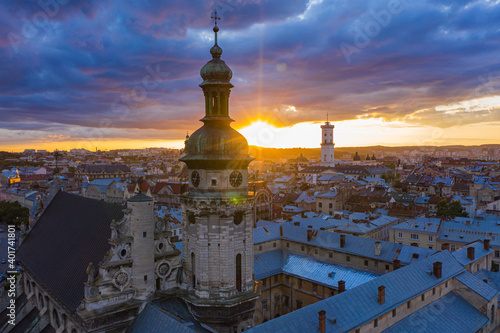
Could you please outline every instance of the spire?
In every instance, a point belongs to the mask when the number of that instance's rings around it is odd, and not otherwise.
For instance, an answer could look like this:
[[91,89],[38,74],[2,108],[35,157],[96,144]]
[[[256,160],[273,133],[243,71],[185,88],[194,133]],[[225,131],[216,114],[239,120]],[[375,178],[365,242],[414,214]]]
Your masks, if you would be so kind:
[[217,20],[220,20],[221,18],[217,16],[217,10],[215,10],[214,15],[210,17],[213,19],[214,19],[214,23],[215,25],[213,29],[213,30],[215,34],[215,45],[217,45],[217,34],[219,30],[218,26],[217,25]]
[[226,118],[230,121],[229,114],[229,105],[228,101],[231,87],[233,87],[229,80],[232,78],[232,71],[221,58],[223,51],[218,45],[218,39],[217,34],[219,30],[217,24],[220,19],[216,10],[211,18],[214,19],[215,23],[213,30],[215,34],[215,45],[209,50],[212,55],[212,59],[201,69],[200,74],[204,81],[200,85],[204,92],[205,97],[206,113],[204,120],[208,117]]

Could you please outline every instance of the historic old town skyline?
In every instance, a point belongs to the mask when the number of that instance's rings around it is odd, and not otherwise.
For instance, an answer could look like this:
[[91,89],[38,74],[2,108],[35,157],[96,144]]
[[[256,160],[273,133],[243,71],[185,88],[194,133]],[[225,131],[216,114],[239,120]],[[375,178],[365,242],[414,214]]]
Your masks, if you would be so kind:
[[498,39],[497,25],[500,9],[496,1],[455,2],[451,1],[368,1],[364,3],[310,0],[246,2],[241,0],[169,2],[151,1],[120,3],[113,1],[57,1],[2,3],[0,53],[2,57],[0,107],[0,146],[9,151],[21,151],[25,148],[52,149],[86,148],[90,149],[137,148],[154,146],[181,147],[186,132],[192,132],[203,103],[199,88],[199,69],[214,38],[206,29],[212,9],[217,7],[222,18],[221,47],[231,45],[223,56],[232,64],[236,89],[232,93],[231,106],[237,121],[234,125],[248,138],[250,144],[272,147],[318,147],[316,134],[327,113],[336,126],[337,146],[482,144],[498,142],[499,116]]

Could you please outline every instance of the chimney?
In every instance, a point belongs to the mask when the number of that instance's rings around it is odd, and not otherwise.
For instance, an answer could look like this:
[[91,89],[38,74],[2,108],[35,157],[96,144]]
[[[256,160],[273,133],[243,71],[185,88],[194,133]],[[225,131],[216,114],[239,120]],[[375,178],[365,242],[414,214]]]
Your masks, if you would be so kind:
[[441,250],[449,250],[449,243],[444,243],[443,245],[442,243]]
[[343,248],[345,247],[345,235],[341,234],[340,237],[340,247]]
[[307,229],[307,241],[310,242],[312,238],[312,231],[314,230],[310,229]]
[[475,248],[471,246],[467,248],[467,258],[472,261],[475,259]]
[[433,273],[438,279],[441,278],[442,274],[442,262],[434,262],[433,265]]
[[401,267],[400,262],[400,260],[396,259],[394,260],[393,261],[393,269],[396,270],[400,268]]
[[381,242],[377,241],[376,243],[375,241],[375,256],[379,256],[381,253]]
[[321,333],[325,333],[326,331],[326,311],[324,310],[322,310],[318,312],[319,316],[319,330]]
[[485,251],[489,251],[490,247],[490,241],[489,239],[485,239],[483,242],[484,248]]
[[339,280],[338,283],[338,293],[341,293],[345,291],[345,281],[343,280]]
[[420,254],[414,253],[412,255],[413,260],[414,259],[418,259],[419,255]]
[[378,300],[379,304],[384,304],[385,302],[385,286],[382,285],[378,287]]
[[309,225],[308,228],[311,229],[312,229],[312,225]]
[[300,222],[294,222],[294,226],[300,226]]

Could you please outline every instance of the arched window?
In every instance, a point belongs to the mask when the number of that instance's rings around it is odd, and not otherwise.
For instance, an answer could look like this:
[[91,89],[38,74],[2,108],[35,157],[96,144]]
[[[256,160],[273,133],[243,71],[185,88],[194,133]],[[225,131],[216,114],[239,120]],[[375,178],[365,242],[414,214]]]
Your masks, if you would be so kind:
[[241,278],[242,280],[241,261],[241,254],[237,254],[236,257],[236,289],[241,292],[242,290],[242,283]]
[[193,288],[196,288],[196,281],[195,264],[195,255],[193,251],[191,254],[192,278],[192,284]]
[[53,321],[56,328],[59,328],[60,326],[60,322],[58,314],[56,310],[54,308],[53,313]]

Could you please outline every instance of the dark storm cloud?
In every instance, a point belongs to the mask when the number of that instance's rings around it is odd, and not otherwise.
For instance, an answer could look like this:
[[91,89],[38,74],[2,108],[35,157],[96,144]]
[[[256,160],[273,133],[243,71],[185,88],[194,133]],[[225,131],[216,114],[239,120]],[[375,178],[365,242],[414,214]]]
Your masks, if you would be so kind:
[[[0,6],[0,128],[30,131],[39,123],[38,131],[70,131],[74,126],[104,129],[151,129],[162,130],[195,129],[203,113],[203,96],[199,86],[199,70],[210,57],[212,38],[210,14],[215,6],[222,17],[219,43],[224,50],[223,58],[233,70],[232,116],[242,122],[259,114],[283,124],[324,119],[326,111],[332,119],[341,120],[363,117],[378,117],[446,127],[455,124],[434,107],[463,100],[495,95],[500,87],[499,37],[500,6],[491,1],[309,1],[298,0],[260,1],[256,0],[178,1],[45,1],[4,1]],[[498,107],[466,118],[469,123],[499,119]],[[298,111],[290,114],[288,105],[294,105]]]

